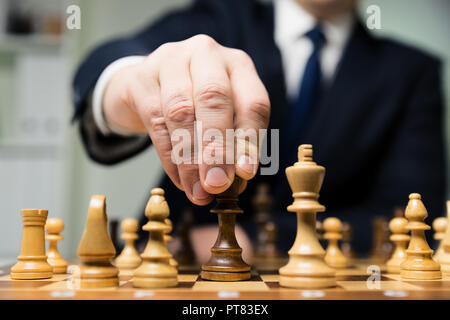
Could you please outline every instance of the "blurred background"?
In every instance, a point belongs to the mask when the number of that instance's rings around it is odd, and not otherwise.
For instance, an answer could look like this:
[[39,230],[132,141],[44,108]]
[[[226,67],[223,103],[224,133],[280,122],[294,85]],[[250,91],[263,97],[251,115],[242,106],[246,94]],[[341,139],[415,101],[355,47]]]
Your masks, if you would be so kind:
[[[92,194],[106,194],[109,220],[120,220],[126,217],[138,217],[142,208],[142,201],[147,195],[151,187],[157,186],[162,170],[156,153],[151,149],[124,163],[113,167],[99,166],[88,159],[82,147],[77,127],[71,125],[72,108],[71,99],[71,83],[75,69],[84,56],[98,44],[113,37],[128,34],[150,23],[170,10],[188,5],[192,0],[0,0],[0,219],[0,264],[13,263],[19,253],[22,227],[20,212],[22,208],[49,208],[49,217],[59,217],[65,221],[65,229],[62,234],[66,239],[59,245],[62,255],[69,259],[76,257],[76,251],[86,220],[89,199]],[[423,49],[440,58],[444,64],[443,85],[447,108],[446,121],[450,122],[449,108],[450,104],[450,0],[361,0],[358,10],[364,22],[368,16],[366,12],[369,5],[378,5],[381,9],[381,30],[371,30],[377,35],[391,37]],[[67,7],[77,5],[81,10],[81,29],[70,30],[66,27]],[[450,141],[450,131],[447,131],[447,141]]]

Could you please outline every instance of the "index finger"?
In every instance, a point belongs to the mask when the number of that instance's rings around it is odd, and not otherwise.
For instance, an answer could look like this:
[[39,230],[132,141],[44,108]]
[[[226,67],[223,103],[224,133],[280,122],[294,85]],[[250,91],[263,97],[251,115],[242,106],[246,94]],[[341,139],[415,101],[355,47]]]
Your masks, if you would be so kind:
[[266,89],[259,77],[251,59],[245,52],[235,49],[227,49],[224,54],[230,79],[235,109],[235,121],[236,151],[236,173],[242,178],[246,180],[253,178],[257,171],[259,160],[259,147],[263,141],[259,141],[259,133],[260,129],[267,129],[270,117],[270,100]]

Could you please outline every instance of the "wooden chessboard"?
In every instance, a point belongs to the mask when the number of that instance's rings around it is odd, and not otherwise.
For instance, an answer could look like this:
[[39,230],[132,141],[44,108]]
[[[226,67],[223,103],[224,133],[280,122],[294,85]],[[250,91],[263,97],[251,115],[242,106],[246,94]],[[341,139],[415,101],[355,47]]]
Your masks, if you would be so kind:
[[179,283],[177,287],[161,289],[146,289],[134,288],[131,281],[132,275],[120,274],[120,286],[116,288],[92,289],[81,289],[75,278],[71,274],[57,275],[50,279],[40,280],[11,280],[9,274],[9,267],[0,268],[0,299],[4,300],[27,299],[37,299],[56,300],[60,299],[105,300],[133,300],[137,299],[160,300],[208,300],[233,299],[252,300],[256,299],[267,300],[315,299],[336,300],[362,300],[411,299],[450,299],[450,276],[446,276],[442,280],[420,281],[402,281],[399,276],[387,274],[382,270],[378,288],[368,288],[367,283],[370,274],[367,270],[368,264],[357,263],[354,267],[337,272],[337,287],[320,290],[303,290],[279,287],[277,271],[252,271],[252,277],[249,281],[233,282],[221,282],[205,281],[199,278],[199,270],[189,269],[180,269],[179,274]]

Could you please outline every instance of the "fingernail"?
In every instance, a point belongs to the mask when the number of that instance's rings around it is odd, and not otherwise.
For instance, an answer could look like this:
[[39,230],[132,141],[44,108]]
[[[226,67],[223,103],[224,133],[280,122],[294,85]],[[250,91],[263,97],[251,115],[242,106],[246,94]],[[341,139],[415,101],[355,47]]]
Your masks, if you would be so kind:
[[243,156],[240,156],[237,162],[237,164],[241,170],[251,175],[253,175],[256,173],[257,167],[256,161],[252,160],[250,157],[246,155],[241,155]]
[[209,197],[209,193],[206,192],[202,187],[200,181],[195,182],[192,189],[193,194],[193,198],[196,200],[203,200],[208,198]]
[[222,168],[218,167],[214,167],[210,169],[209,169],[206,176],[205,183],[206,184],[212,187],[221,187],[229,183],[230,182],[225,172]]

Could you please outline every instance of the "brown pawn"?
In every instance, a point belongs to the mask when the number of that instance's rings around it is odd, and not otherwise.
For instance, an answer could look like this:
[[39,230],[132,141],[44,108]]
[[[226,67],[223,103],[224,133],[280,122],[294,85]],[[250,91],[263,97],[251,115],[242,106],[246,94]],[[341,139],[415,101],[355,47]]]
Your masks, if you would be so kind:
[[323,225],[325,231],[324,235],[324,239],[328,241],[328,246],[326,250],[325,261],[328,265],[332,267],[338,269],[345,268],[349,265],[348,260],[343,254],[339,247],[338,241],[342,238],[342,222],[338,218],[334,217],[330,217],[324,220]]
[[406,250],[407,245],[410,240],[410,236],[408,235],[408,231],[406,227],[408,223],[408,220],[402,217],[396,217],[391,220],[389,227],[392,233],[390,239],[395,245],[395,249],[391,257],[387,262],[387,272],[392,274],[396,274],[400,273],[400,267],[401,263],[405,260],[407,255]]
[[387,218],[381,216],[377,216],[372,220],[373,232],[373,243],[372,250],[370,256],[372,262],[376,264],[384,264],[391,254],[392,250],[392,245],[389,240],[389,224]]
[[78,255],[81,261],[80,268],[80,282],[81,288],[92,288],[113,287],[118,286],[119,282],[118,276],[119,270],[111,264],[111,260],[115,257],[116,252],[107,229],[108,224],[106,210],[106,197],[103,195],[95,195],[91,197],[87,221],[83,235],[78,248]]
[[67,271],[68,264],[61,256],[58,250],[57,245],[58,241],[65,239],[60,235],[64,228],[64,223],[61,219],[57,218],[48,219],[45,225],[45,229],[47,233],[45,240],[49,241],[49,247],[47,251],[47,260],[49,264],[53,267],[53,274],[65,274]]
[[323,225],[321,221],[317,220],[316,223],[316,230],[318,238],[320,241],[323,240],[323,236],[324,232]]
[[289,251],[289,260],[288,264],[279,269],[280,279],[280,285],[285,287],[302,288],[308,289],[317,288],[323,288],[336,286],[336,272],[324,262],[324,258],[325,252],[319,242],[316,230],[316,213],[325,211],[325,207],[318,202],[319,192],[322,185],[325,174],[325,168],[316,164],[313,160],[313,151],[311,145],[301,145],[298,150],[298,161],[293,166],[286,168],[286,173],[290,187],[293,192],[294,202],[287,208],[289,212],[296,212],[297,218],[297,232],[295,241],[292,247]]
[[197,264],[196,257],[195,253],[192,247],[192,243],[190,239],[190,234],[193,224],[193,215],[190,209],[183,212],[183,217],[181,222],[176,229],[176,233],[180,240],[180,246],[176,253],[175,252],[174,259],[182,266],[193,266]]
[[[164,221],[169,228],[167,229],[166,230],[164,236],[165,245],[167,246],[168,244],[173,238],[170,234],[171,233],[173,229],[173,225],[170,219],[166,218],[165,221]],[[178,262],[172,257],[171,259],[170,257],[169,263],[176,268],[178,268]]]
[[407,251],[407,258],[401,263],[400,270],[401,268],[400,275],[402,279],[413,279],[422,280],[441,279],[442,276],[439,264],[431,258],[433,251],[429,246],[425,237],[424,231],[431,228],[423,222],[428,215],[427,211],[421,199],[421,195],[417,193],[412,193],[409,197],[409,201],[405,213],[408,222],[406,229],[411,231],[411,239]]
[[141,256],[143,260],[140,266],[135,270],[132,282],[134,287],[151,288],[175,287],[178,283],[178,270],[169,263],[172,256],[167,247],[164,240],[164,233],[170,228],[164,221],[169,215],[169,208],[164,196],[164,190],[160,188],[154,188],[151,192],[151,196],[145,209],[145,214],[148,219],[147,223],[142,229],[149,232],[149,239],[145,249]]
[[270,212],[272,203],[272,198],[269,191],[269,184],[260,184],[257,188],[256,193],[252,200],[255,211],[255,221],[258,226],[258,232],[252,262],[259,270],[266,267],[274,268],[278,268],[285,263],[282,254],[277,250],[276,243],[278,229],[275,223],[271,220],[271,216]]
[[138,237],[139,224],[137,220],[133,218],[126,218],[121,223],[121,228],[123,232],[120,238],[125,241],[125,245],[119,256],[115,260],[115,264],[121,272],[136,269],[140,264],[142,260],[134,244]]
[[443,240],[445,236],[445,233],[447,229],[447,218],[443,217],[439,217],[434,220],[432,225],[435,232],[434,237],[434,239],[438,241],[439,243],[438,249],[436,250],[434,256],[432,257],[436,260],[435,261],[439,262],[442,255],[445,254],[443,243],[442,239]]
[[238,207],[238,193],[243,181],[240,177],[235,176],[233,183],[226,191],[216,196],[217,204],[210,212],[218,215],[219,232],[218,237],[214,245],[211,249],[211,257],[208,262],[202,265],[201,277],[202,279],[218,281],[234,281],[247,280],[251,278],[250,266],[243,261],[242,256],[242,251],[236,239],[235,230],[235,226],[236,214],[240,214],[244,211]]
[[448,222],[450,218],[450,201],[447,201],[447,227],[443,240],[441,240],[442,245],[444,250],[442,254],[441,254],[439,258],[439,262],[441,266],[441,270],[444,275],[450,275],[450,227],[448,227]]
[[351,225],[347,222],[343,222],[342,227],[341,252],[342,250],[343,255],[350,261],[356,258],[356,255],[353,249],[352,243],[353,237],[353,229]]
[[109,222],[109,233],[113,244],[115,249],[116,249],[116,255],[119,247],[118,234],[118,232],[117,232],[119,221],[116,219],[111,219]]
[[48,210],[38,209],[23,209],[21,211],[23,226],[23,230],[20,255],[18,257],[18,262],[10,269],[10,277],[13,279],[40,279],[51,278],[53,274],[53,267],[47,262],[47,258],[45,252],[45,240],[44,227],[48,214]]

